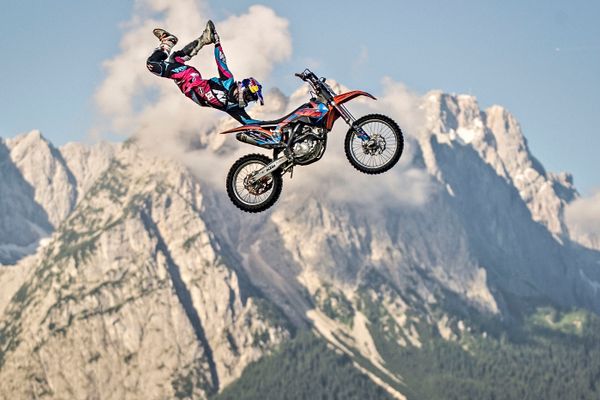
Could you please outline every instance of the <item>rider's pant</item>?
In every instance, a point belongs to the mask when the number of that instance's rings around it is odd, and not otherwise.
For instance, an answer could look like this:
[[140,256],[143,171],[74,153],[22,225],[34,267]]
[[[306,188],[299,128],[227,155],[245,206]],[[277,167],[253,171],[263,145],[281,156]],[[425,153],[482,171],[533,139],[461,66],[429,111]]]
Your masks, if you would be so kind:
[[207,101],[211,106],[219,108],[223,105],[213,96],[207,98],[204,94],[208,93],[211,89],[207,80],[202,79],[201,75],[197,69],[191,66],[184,64],[190,58],[181,50],[174,52],[169,56],[162,49],[156,49],[147,60],[147,66],[150,71],[156,75],[175,80],[177,85],[184,94],[200,105],[205,105]]
[[173,76],[189,68],[194,68],[184,64],[182,57],[186,55],[180,50],[173,53],[169,56],[166,52],[157,47],[147,60],[147,69],[154,74],[159,76],[174,79],[178,78]]
[[[157,47],[147,60],[147,68],[155,75],[175,80],[184,94],[200,105],[211,106],[219,109],[223,109],[223,105],[212,96],[211,98],[206,98],[201,94],[210,92],[211,89],[207,81],[201,78],[201,75],[194,67],[184,64],[190,58],[181,50],[175,51],[169,56],[166,52]],[[222,48],[220,44],[215,44],[214,54],[218,69],[220,82],[226,90],[230,90],[235,83],[233,75],[227,67],[226,58]],[[258,122],[250,117],[242,107],[233,107],[224,110],[234,118],[243,124]]]
[[[194,67],[184,64],[189,58],[183,50],[174,51],[170,56],[163,50],[157,47],[147,60],[147,68],[156,75],[173,79],[179,79],[172,74],[183,72],[186,69]],[[228,68],[226,62],[226,58],[221,45],[217,43],[214,49],[214,56],[218,69],[220,78],[227,88],[234,82],[233,75]],[[198,71],[194,69],[199,75]]]

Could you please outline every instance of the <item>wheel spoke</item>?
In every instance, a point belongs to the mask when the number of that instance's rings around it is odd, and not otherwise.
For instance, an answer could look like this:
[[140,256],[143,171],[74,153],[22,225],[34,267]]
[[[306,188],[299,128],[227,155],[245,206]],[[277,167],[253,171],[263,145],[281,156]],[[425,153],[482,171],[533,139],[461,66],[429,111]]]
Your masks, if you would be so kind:
[[252,159],[248,164],[244,165],[235,173],[233,181],[234,185],[233,184],[234,193],[241,202],[247,205],[254,205],[262,203],[269,197],[273,190],[273,179],[272,179],[262,184],[272,186],[269,190],[263,192],[258,194],[254,194],[246,187],[245,182],[248,177],[253,173],[263,168],[266,164]]
[[377,149],[368,149],[363,146],[365,142],[358,137],[355,132],[350,140],[350,156],[360,165],[369,169],[379,168],[386,165],[392,159],[398,148],[398,139],[394,130],[389,124],[384,121],[378,120],[368,120],[361,124],[361,129],[368,134],[371,139],[376,141]]

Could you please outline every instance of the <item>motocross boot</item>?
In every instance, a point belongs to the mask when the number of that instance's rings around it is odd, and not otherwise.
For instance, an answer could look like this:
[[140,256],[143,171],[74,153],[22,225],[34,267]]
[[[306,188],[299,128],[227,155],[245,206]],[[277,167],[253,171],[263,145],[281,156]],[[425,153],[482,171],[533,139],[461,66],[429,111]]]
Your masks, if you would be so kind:
[[169,54],[174,46],[178,41],[177,37],[164,30],[165,29],[157,28],[153,30],[153,34],[159,39],[161,43],[158,47]]
[[215,43],[215,44],[219,43],[219,37],[217,33],[213,21],[209,20],[204,31],[201,36],[187,45],[183,48],[183,52],[190,57],[194,56],[199,52],[201,48],[208,44]]

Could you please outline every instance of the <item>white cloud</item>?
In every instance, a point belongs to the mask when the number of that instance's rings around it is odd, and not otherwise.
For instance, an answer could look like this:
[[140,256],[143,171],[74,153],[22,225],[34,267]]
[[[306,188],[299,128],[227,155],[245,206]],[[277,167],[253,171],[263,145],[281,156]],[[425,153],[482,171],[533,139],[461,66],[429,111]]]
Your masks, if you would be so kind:
[[567,206],[565,212],[565,218],[572,236],[580,241],[584,244],[600,248],[600,189],[597,189],[591,196],[579,198]]
[[[334,129],[329,135],[327,151],[322,160],[308,166],[299,166],[295,168],[293,179],[289,180],[289,174],[285,176],[283,198],[296,195],[303,196],[308,194],[322,200],[363,204],[376,211],[391,205],[419,206],[425,203],[434,186],[427,172],[414,166],[413,159],[418,146],[413,134],[421,128],[419,124],[423,114],[419,107],[421,98],[406,89],[402,84],[385,79],[386,88],[383,96],[376,101],[368,99],[352,101],[346,104],[357,118],[370,113],[386,114],[398,122],[405,134],[405,149],[399,164],[388,172],[378,175],[366,175],[354,169],[346,158],[343,146],[344,138],[349,127],[339,118]],[[219,135],[217,143],[213,142],[217,148],[224,140],[229,150],[223,157],[210,150],[183,151],[179,157],[197,176],[219,188],[224,188],[224,183],[227,172],[235,159],[251,152],[262,152],[259,148],[238,143],[234,138]],[[309,99],[308,87],[305,84],[288,97],[278,91],[274,91],[268,96],[269,101],[264,108],[257,107],[261,112],[255,114],[259,118],[273,118],[291,111]],[[339,94],[349,90],[333,81],[328,81]]]
[[[406,205],[423,205],[433,188],[430,178],[426,171],[414,167],[413,158],[418,145],[413,137],[422,129],[424,118],[423,111],[419,108],[421,101],[419,96],[411,92],[402,84],[387,78],[382,81],[385,93],[375,101],[362,97],[345,104],[357,118],[370,113],[384,114],[392,118],[400,125],[405,137],[405,148],[399,164],[391,170],[380,175],[367,175],[355,170],[346,159],[343,143],[348,127],[342,119],[337,120],[334,130],[329,134],[328,149],[323,159],[317,163],[305,167],[297,168],[293,180],[289,182],[286,189],[302,193],[309,192],[328,198],[333,201],[341,201],[368,204],[379,207],[400,203]],[[303,98],[308,98],[306,88],[302,87],[291,96],[290,107],[299,105]],[[348,91],[344,86],[328,81],[337,93]]]
[[419,95],[409,90],[403,83],[395,81],[388,77],[382,78],[382,85],[384,88],[384,93],[380,100],[381,100],[383,110],[395,118],[403,129],[404,133],[416,137],[427,133],[426,126],[426,116],[425,112],[421,107],[422,99]]
[[[182,95],[172,81],[152,75],[145,67],[146,59],[158,43],[152,32],[153,28],[160,26],[177,35],[180,40],[177,49],[200,35],[209,17],[202,3],[192,0],[167,1],[163,0],[140,0],[135,5],[133,15],[127,24],[120,44],[121,50],[118,55],[104,63],[106,77],[98,89],[95,98],[99,110],[108,122],[102,129],[127,135],[136,134],[143,140],[150,139],[154,142],[172,141],[179,137],[206,131],[223,115],[218,111],[199,107]],[[290,57],[292,48],[287,20],[276,15],[273,10],[264,6],[254,5],[243,15],[231,16],[223,21],[215,21],[230,68],[238,80],[252,75],[259,80],[266,81],[274,65]],[[195,66],[206,79],[217,75],[212,46],[207,46],[189,64]],[[253,29],[253,27],[267,27],[268,29]]]
[[[96,131],[108,130],[126,135],[135,134],[142,146],[155,152],[182,161],[199,177],[219,187],[224,187],[224,180],[230,166],[237,157],[260,149],[240,144],[231,136],[214,135],[216,131],[235,126],[236,122],[219,111],[199,107],[180,93],[172,81],[158,77],[148,72],[145,65],[146,59],[158,43],[151,30],[159,25],[180,37],[178,48],[192,40],[201,33],[209,16],[203,3],[192,0],[169,1],[161,0],[139,0],[135,6],[133,16],[125,25],[119,54],[104,63],[106,77],[98,89],[95,99],[106,122],[106,126],[96,127]],[[328,151],[323,160],[311,166],[296,168],[293,181],[286,179],[284,195],[309,192],[334,200],[379,204],[397,203],[410,204],[423,204],[431,188],[429,177],[425,171],[414,168],[411,161],[417,144],[408,137],[421,126],[418,96],[410,92],[401,84],[386,78],[383,82],[384,92],[379,101],[365,100],[352,101],[349,105],[357,117],[369,113],[384,113],[397,120],[407,136],[405,152],[398,167],[382,175],[369,176],[354,170],[345,158],[343,140],[347,127],[341,119],[330,136]],[[264,6],[252,6],[244,14],[231,16],[223,21],[215,21],[231,69],[238,79],[253,75],[269,89],[268,78],[275,64],[289,58],[292,52],[288,21]],[[308,88],[304,85],[289,97],[273,87],[267,94],[265,107],[253,107],[249,113],[256,118],[265,119],[275,118],[308,100]],[[190,62],[207,78],[217,74],[211,46],[206,47]],[[347,91],[344,87],[331,82],[338,91]],[[361,51],[363,60],[369,53],[365,46]],[[215,154],[215,149],[226,150],[224,155]],[[268,29],[253,29],[247,27],[268,27]],[[206,145],[208,149],[198,150]]]

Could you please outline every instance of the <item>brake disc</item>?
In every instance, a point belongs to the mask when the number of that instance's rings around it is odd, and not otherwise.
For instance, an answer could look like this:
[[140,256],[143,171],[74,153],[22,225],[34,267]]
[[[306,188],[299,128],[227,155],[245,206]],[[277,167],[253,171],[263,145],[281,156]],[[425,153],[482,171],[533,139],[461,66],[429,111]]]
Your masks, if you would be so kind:
[[273,184],[272,179],[271,181],[267,175],[258,181],[253,183],[249,182],[253,175],[248,175],[244,180],[244,186],[248,191],[250,193],[255,196],[259,196],[259,195],[263,194],[272,188]]
[[363,144],[363,150],[366,154],[371,155],[381,154],[385,151],[386,147],[386,143],[385,138],[379,135],[375,135],[369,140]]

